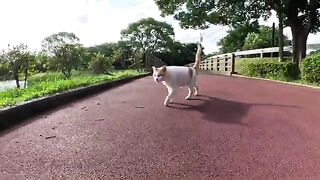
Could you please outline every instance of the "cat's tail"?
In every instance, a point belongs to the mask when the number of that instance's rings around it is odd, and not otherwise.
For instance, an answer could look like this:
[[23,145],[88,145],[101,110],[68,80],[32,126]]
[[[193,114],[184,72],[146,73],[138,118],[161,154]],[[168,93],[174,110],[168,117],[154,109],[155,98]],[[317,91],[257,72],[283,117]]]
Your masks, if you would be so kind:
[[193,66],[194,69],[198,72],[200,66],[201,60],[201,58],[202,48],[200,44],[198,44],[197,50],[195,58],[195,62]]

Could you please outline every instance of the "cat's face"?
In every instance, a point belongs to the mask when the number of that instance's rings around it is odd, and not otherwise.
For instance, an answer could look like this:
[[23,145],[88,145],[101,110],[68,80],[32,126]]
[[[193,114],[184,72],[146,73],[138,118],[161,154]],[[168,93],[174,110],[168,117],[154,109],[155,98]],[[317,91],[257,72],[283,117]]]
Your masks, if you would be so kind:
[[154,81],[158,83],[163,81],[165,80],[166,72],[167,72],[166,70],[166,66],[164,66],[157,68],[153,66],[152,68],[153,70],[153,75]]

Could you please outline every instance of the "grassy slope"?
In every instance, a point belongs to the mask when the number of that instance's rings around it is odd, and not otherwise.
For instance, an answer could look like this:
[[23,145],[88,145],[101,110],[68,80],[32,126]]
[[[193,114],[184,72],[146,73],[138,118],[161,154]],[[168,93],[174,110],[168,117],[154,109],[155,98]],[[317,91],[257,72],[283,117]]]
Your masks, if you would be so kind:
[[82,74],[78,73],[69,79],[64,79],[61,73],[42,73],[34,75],[29,79],[28,84],[28,88],[24,89],[11,89],[4,91],[0,92],[0,108],[2,107],[11,106],[21,102],[48,95],[54,94],[56,93],[65,91],[73,88],[82,87],[103,82],[115,80],[127,77],[131,77],[141,74],[136,71],[132,70],[127,70],[123,71],[118,71],[113,73],[113,76],[107,75],[95,75],[86,73]]

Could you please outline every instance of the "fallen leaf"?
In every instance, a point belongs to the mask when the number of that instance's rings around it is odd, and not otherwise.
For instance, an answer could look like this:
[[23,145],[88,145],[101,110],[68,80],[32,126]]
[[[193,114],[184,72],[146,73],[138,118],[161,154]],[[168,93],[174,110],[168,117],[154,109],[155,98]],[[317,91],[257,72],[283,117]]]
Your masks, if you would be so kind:
[[135,106],[135,108],[144,108],[144,106]]
[[45,139],[57,138],[55,137],[57,136],[47,136],[49,137],[45,137]]

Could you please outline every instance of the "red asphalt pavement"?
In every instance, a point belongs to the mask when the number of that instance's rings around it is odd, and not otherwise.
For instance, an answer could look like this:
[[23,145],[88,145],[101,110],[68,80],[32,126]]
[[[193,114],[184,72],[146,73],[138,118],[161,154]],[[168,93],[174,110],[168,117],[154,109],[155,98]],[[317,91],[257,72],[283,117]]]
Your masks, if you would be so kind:
[[320,178],[320,91],[318,90],[272,82],[232,77],[205,75],[200,75],[199,80],[200,96],[188,101],[183,100],[187,93],[186,89],[179,89],[173,104],[169,107],[163,106],[164,97],[167,93],[165,87],[161,84],[156,84],[151,77],[142,78],[118,87],[69,104],[52,111],[28,120],[24,124],[2,133],[0,139],[0,179],[88,179],[151,178],[156,179],[181,177],[192,179],[202,177],[216,177],[224,179],[276,179],[280,178],[293,179]]

